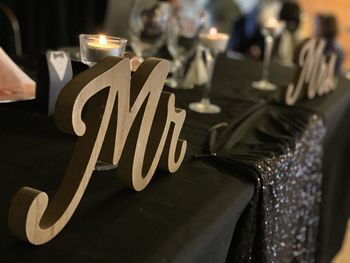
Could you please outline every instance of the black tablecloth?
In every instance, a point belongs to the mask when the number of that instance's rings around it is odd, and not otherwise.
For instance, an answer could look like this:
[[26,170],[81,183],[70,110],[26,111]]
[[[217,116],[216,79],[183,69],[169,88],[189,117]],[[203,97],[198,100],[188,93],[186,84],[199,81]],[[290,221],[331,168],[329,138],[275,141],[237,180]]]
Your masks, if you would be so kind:
[[123,189],[113,174],[100,172],[94,175],[83,200],[72,220],[57,238],[45,245],[37,248],[14,239],[7,228],[6,215],[10,200],[20,186],[26,185],[45,190],[51,195],[57,187],[67,165],[74,142],[74,138],[62,134],[56,130],[52,120],[39,115],[22,113],[1,109],[1,120],[8,125],[1,129],[1,155],[2,163],[1,168],[2,180],[1,189],[0,254],[3,263],[8,261],[19,262],[24,259],[28,261],[51,262],[71,262],[78,260],[85,263],[87,259],[111,261],[113,259],[123,262],[159,262],[170,259],[180,262],[205,259],[212,262],[222,262],[225,258],[237,219],[252,195],[253,187],[242,178],[233,176],[230,167],[212,165],[200,160],[186,163],[178,173],[171,176],[159,173],[147,189],[139,193]]
[[[257,144],[270,143],[269,151],[276,162],[286,148],[274,147],[273,138],[260,137],[252,131],[265,126],[273,116],[280,116],[275,120],[278,127],[284,124],[286,115],[297,124],[298,133],[281,134],[276,142],[277,147],[285,135],[289,145],[297,144],[309,131],[326,128],[323,164],[323,196],[321,211],[318,252],[319,262],[326,262],[339,248],[349,210],[345,202],[349,194],[344,192],[348,188],[350,179],[344,172],[348,162],[344,153],[350,152],[345,131],[350,128],[344,118],[350,111],[347,107],[350,97],[349,82],[341,80],[340,88],[332,94],[311,102],[302,102],[292,108],[279,104],[280,93],[259,92],[251,89],[249,83],[260,77],[260,64],[254,62],[233,60],[221,56],[218,61],[214,78],[213,101],[223,107],[223,112],[217,115],[202,115],[189,111],[182,136],[190,141],[186,161],[178,172],[171,176],[159,172],[146,190],[136,193],[121,188],[112,172],[95,173],[86,193],[71,221],[58,237],[42,247],[35,247],[16,240],[8,230],[6,220],[10,200],[21,186],[25,185],[37,188],[52,194],[59,183],[70,157],[75,138],[61,133],[55,127],[52,119],[42,115],[2,106],[0,110],[1,127],[0,132],[0,154],[2,183],[0,187],[0,259],[4,262],[46,261],[105,262],[113,261],[130,262],[221,262],[234,260],[237,244],[241,237],[238,233],[246,220],[252,205],[254,182],[250,176],[251,172],[239,162],[228,161],[224,158],[207,157],[193,158],[195,154],[209,154],[209,128],[218,123],[228,122],[231,129],[232,151],[250,143],[252,139]],[[189,91],[176,91],[178,107],[186,108],[189,102],[199,99],[201,90],[197,89]],[[293,70],[273,65],[272,80],[283,85],[292,79]],[[235,225],[246,207],[245,213],[241,218],[234,236]],[[320,121],[311,122],[315,113],[321,117]],[[250,153],[253,157],[257,153],[251,147]],[[343,211],[334,214],[338,205]],[[333,240],[332,244],[328,243],[329,237]]]

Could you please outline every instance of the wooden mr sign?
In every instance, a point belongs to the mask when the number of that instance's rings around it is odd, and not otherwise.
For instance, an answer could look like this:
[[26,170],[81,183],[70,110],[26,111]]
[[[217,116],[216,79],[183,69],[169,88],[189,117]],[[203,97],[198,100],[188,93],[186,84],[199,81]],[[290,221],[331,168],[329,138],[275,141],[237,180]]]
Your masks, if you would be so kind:
[[19,238],[36,245],[46,243],[57,235],[69,221],[81,199],[98,160],[118,165],[117,174],[125,185],[137,191],[144,189],[150,181],[158,166],[172,173],[178,170],[184,158],[187,143],[179,138],[186,114],[184,110],[175,108],[175,94],[161,92],[169,70],[169,62],[153,58],[146,60],[131,77],[130,64],[128,59],[108,57],[100,63],[77,76],[66,85],[60,94],[56,104],[55,117],[58,127],[65,132],[78,135],[79,137],[65,175],[58,190],[50,203],[46,193],[29,187],[23,187],[17,193],[12,202],[9,213],[9,225],[15,235]]
[[337,79],[335,76],[335,69],[337,57],[334,53],[325,57],[324,53],[325,45],[325,40],[310,39],[303,45],[299,54],[298,67],[298,72],[295,83],[289,85],[286,94],[285,99],[286,105],[294,105],[299,97],[304,93],[303,89],[306,88],[306,94],[309,99],[313,99],[316,96],[321,96],[326,94],[335,89],[337,85]]

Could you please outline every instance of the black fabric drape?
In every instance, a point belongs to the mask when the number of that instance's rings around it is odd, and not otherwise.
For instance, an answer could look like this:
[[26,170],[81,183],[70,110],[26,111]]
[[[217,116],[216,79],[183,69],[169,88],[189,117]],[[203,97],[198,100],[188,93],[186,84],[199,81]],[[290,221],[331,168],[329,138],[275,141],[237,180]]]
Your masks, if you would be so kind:
[[[322,160],[322,143],[325,132],[325,128],[322,122],[316,115],[311,113],[307,114],[301,110],[284,109],[275,106],[265,108],[251,116],[247,122],[241,124],[234,132],[230,127],[220,135],[216,148],[217,158],[245,170],[245,174],[254,181],[256,190],[253,198],[240,220],[231,244],[227,262],[314,262],[321,201]],[[245,125],[250,127],[240,140],[234,136]]]

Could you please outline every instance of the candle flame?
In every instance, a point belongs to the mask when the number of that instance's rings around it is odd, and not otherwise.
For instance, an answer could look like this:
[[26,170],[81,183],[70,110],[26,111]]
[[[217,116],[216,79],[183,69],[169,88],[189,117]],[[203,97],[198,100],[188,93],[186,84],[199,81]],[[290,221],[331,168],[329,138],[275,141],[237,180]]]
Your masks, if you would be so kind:
[[265,26],[270,27],[277,27],[279,26],[279,22],[275,17],[272,17],[268,18],[265,22]]
[[213,28],[210,28],[209,33],[210,35],[214,35],[218,33],[217,29],[215,27],[211,27]]
[[107,43],[106,36],[104,35],[100,35],[99,38],[99,43],[102,45],[107,45]]

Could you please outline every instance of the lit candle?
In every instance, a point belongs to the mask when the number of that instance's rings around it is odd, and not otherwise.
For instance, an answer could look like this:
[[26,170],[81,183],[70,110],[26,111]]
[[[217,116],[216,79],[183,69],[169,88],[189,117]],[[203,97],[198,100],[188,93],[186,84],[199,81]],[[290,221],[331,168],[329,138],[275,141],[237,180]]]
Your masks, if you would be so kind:
[[124,55],[127,40],[120,38],[113,37],[102,35],[86,35],[82,34],[80,37],[80,44],[81,56],[82,62],[91,66],[102,60],[104,57],[111,56],[123,57]]
[[227,34],[222,33],[218,33],[216,28],[211,28],[208,33],[201,33],[199,37],[202,45],[207,48],[218,51],[224,51],[226,48],[229,37]]

